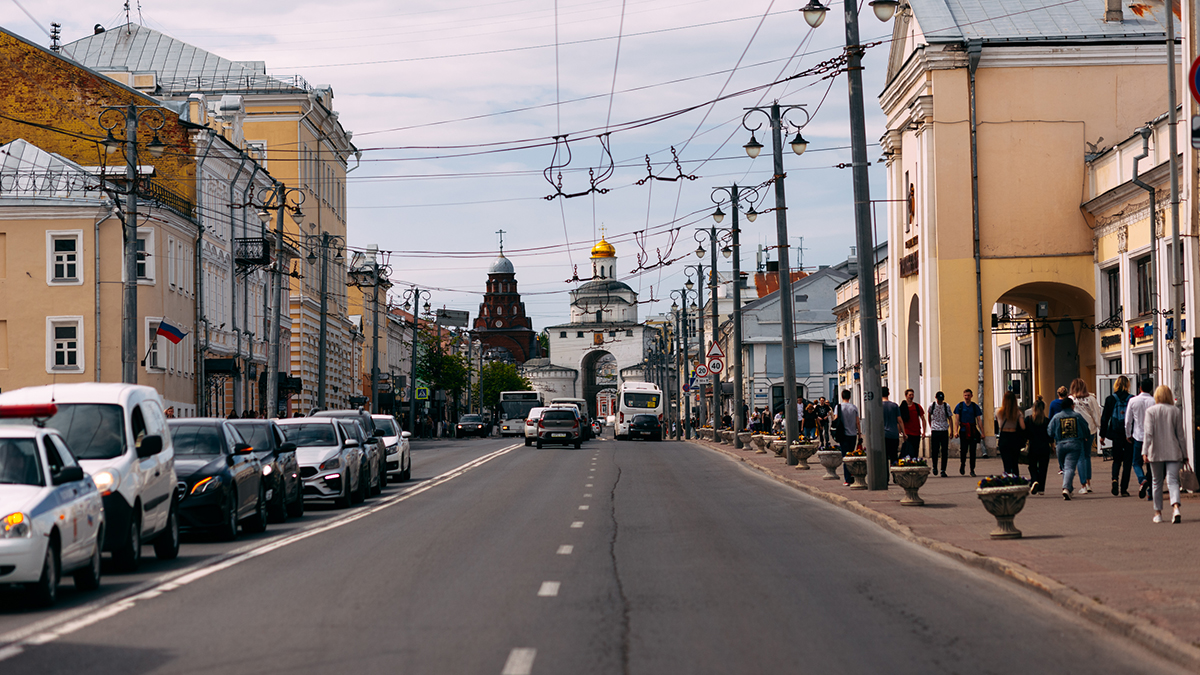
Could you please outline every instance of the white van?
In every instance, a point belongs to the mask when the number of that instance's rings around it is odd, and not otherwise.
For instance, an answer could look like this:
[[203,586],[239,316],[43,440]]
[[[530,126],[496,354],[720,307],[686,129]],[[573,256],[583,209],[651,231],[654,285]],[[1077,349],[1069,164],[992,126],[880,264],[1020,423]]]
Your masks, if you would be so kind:
[[30,387],[0,394],[0,405],[56,403],[58,413],[45,420],[45,426],[58,430],[81,466],[92,478],[102,495],[106,522],[105,550],[111,552],[116,566],[126,571],[136,570],[140,561],[142,543],[153,543],[157,559],[175,559],[179,550],[179,531],[175,496],[177,488],[173,447],[160,396],[155,389],[145,386],[109,383],[77,383]]
[[643,414],[652,414],[658,417],[660,425],[663,421],[664,399],[661,389],[656,384],[645,382],[622,382],[618,390],[617,403],[618,410],[615,423],[615,434],[617,440],[628,440],[629,427],[634,415]]

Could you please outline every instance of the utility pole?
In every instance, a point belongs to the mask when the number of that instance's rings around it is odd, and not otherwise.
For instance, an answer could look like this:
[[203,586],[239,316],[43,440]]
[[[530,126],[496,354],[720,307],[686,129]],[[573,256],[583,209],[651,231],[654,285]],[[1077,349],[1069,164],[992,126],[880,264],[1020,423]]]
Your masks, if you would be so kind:
[[[274,286],[272,290],[272,314],[267,376],[267,404],[266,417],[271,418],[278,417],[279,365],[280,358],[282,287],[285,271],[283,257],[284,234],[283,209],[279,208],[276,215],[276,258],[274,274]],[[277,198],[282,205],[284,197],[281,183],[276,183]]]
[[[1178,145],[1177,130],[1176,73],[1175,68],[1176,52],[1173,8],[1168,4],[1164,12],[1166,20],[1166,36],[1168,72],[1169,152],[1170,189],[1172,226],[1172,250],[1170,258],[1170,282],[1172,286],[1172,388],[1179,406],[1183,401],[1182,330],[1182,312],[1184,285],[1183,258],[1180,230],[1180,202]],[[1152,225],[1155,220],[1152,213]]]
[[323,231],[320,235],[321,266],[320,281],[320,312],[318,358],[317,409],[324,410],[326,406],[327,346],[327,310],[328,298],[327,289],[329,233]]
[[125,213],[126,217],[124,232],[124,265],[125,269],[123,308],[122,353],[122,383],[137,384],[138,327],[137,226],[138,208],[137,185],[137,150],[136,146],[138,114],[136,105],[129,105],[125,114],[127,193]]

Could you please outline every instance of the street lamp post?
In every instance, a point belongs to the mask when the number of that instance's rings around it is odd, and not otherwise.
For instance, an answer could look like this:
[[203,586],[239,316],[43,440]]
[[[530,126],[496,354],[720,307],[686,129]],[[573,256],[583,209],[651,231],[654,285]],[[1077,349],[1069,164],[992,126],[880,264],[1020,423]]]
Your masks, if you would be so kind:
[[392,285],[388,278],[391,270],[389,266],[379,264],[377,251],[370,251],[370,262],[365,262],[365,257],[360,257],[356,254],[358,265],[352,265],[351,277],[353,285],[363,288],[368,286],[373,288],[372,301],[372,320],[373,324],[372,337],[372,354],[370,408],[372,413],[378,413],[379,363],[378,355],[379,337],[379,293],[381,286],[386,292]]
[[[781,323],[781,342],[784,376],[784,411],[786,426],[786,463],[793,466],[798,464],[798,459],[791,446],[798,439],[794,342],[793,298],[791,287],[788,250],[789,250],[784,183],[785,174],[783,168],[782,134],[784,126],[795,127],[797,136],[790,142],[793,152],[799,156],[806,150],[807,142],[799,132],[809,122],[809,114],[802,105],[780,106],[776,100],[769,108],[758,107],[748,108],[743,120],[743,126],[751,131],[751,140],[743,147],[752,159],[758,156],[763,146],[756,140],[753,133],[761,124],[752,128],[745,121],[755,112],[766,114],[769,119],[772,144],[776,209],[778,275]],[[798,111],[806,117],[802,124],[792,124],[787,118],[792,111]]]
[[[680,433],[687,439],[692,439],[691,422],[691,392],[683,393],[683,387],[689,384],[690,369],[688,360],[689,354],[688,325],[688,305],[689,295],[694,295],[691,291],[693,283],[689,280],[682,289],[671,291],[671,297],[680,304],[673,302],[671,309],[679,313],[677,317],[681,328],[679,332],[680,340],[679,358],[680,362],[680,391],[686,407],[686,415],[680,425]],[[682,407],[680,413],[685,412]]]
[[[705,251],[701,240],[705,234],[709,239],[711,257],[710,262],[709,277],[711,330],[713,345],[717,344],[719,321],[719,311],[717,293],[718,284],[717,269],[717,229],[714,223],[707,234],[701,230],[696,231],[694,237],[701,244],[695,251],[698,258],[704,259]],[[712,388],[712,413],[714,429],[719,428],[721,407],[720,388],[720,372],[711,372]],[[702,362],[707,363],[707,352],[703,350],[703,341],[699,348],[703,352],[700,356]]]
[[[107,132],[107,137],[103,143],[108,153],[115,153],[123,143],[125,152],[127,189],[124,212],[125,218],[123,230],[123,262],[124,272],[122,328],[122,383],[137,384],[138,338],[138,306],[137,295],[138,281],[137,270],[138,166],[137,133],[139,122],[143,117],[147,118],[147,126],[154,131],[153,139],[145,146],[153,156],[161,156],[166,146],[160,139],[157,132],[165,125],[165,117],[160,106],[144,106],[129,105],[105,107],[98,115],[98,121]],[[114,137],[112,132],[123,120],[125,125],[123,142]]]
[[[735,433],[746,429],[744,388],[742,366],[742,344],[741,299],[739,219],[743,196],[749,197],[749,206],[746,212],[746,218],[751,222],[755,222],[758,214],[753,204],[761,199],[758,191],[752,187],[742,187],[735,184],[730,186],[714,188],[711,198],[717,205],[716,211],[712,214],[715,223],[721,223],[725,214],[720,210],[727,194],[731,213],[731,226],[729,230],[731,237],[731,247],[722,248],[722,253],[728,258],[732,253],[733,301],[732,319],[733,325],[733,345],[726,356],[731,363],[734,386],[734,405],[735,447],[742,448],[742,443]],[[716,235],[717,229],[714,224],[712,237],[715,261]]]
[[[279,416],[278,405],[282,309],[282,285],[286,270],[283,258],[284,232],[283,214],[285,210],[290,211],[294,222],[298,225],[304,218],[301,206],[305,199],[304,191],[299,188],[286,188],[283,183],[277,182],[273,188],[263,188],[258,195],[259,208],[258,215],[265,225],[271,221],[271,210],[275,211],[276,227],[275,261],[273,274],[274,284],[272,291],[272,318],[270,332],[270,347],[268,355],[267,386],[267,406],[266,415],[270,417]],[[294,200],[294,205],[289,204],[289,200]]]
[[[689,277],[685,284],[686,289],[690,291],[695,289],[696,295],[695,308],[697,319],[697,334],[698,338],[697,351],[697,358],[702,364],[704,360],[704,343],[705,335],[703,315],[704,297],[703,293],[704,283],[694,283],[703,281],[704,265],[699,264],[685,266],[685,275]],[[701,394],[699,399],[700,403],[700,423],[702,427],[708,420],[708,413],[707,400],[703,394],[703,384],[698,382]],[[691,279],[694,271],[695,282]]]
[[[859,42],[858,4],[847,1],[844,5],[848,87],[851,129],[852,171],[855,208],[856,238],[860,260],[858,268],[864,399],[861,421],[868,466],[867,484],[870,490],[886,490],[889,481],[886,455],[884,449],[881,390],[882,385],[879,343],[873,233],[871,227],[871,207],[865,131],[865,107],[861,74],[863,49]],[[809,4],[801,10],[807,23],[814,28],[819,27],[828,9],[817,0],[810,0]],[[898,0],[873,0],[870,4],[877,18],[884,22],[890,20],[899,5]]]
[[324,410],[326,405],[327,352],[328,324],[328,276],[329,248],[337,246],[334,262],[340,264],[345,260],[341,249],[346,245],[344,237],[326,232],[322,232],[318,235],[306,235],[305,241],[310,250],[306,259],[311,264],[316,264],[318,257],[316,251],[320,251],[321,270],[320,275],[320,310],[318,356],[317,410]]
[[430,310],[430,293],[413,286],[404,293],[402,303],[410,305],[413,325],[412,342],[411,366],[409,388],[409,432],[416,436],[416,374],[418,339],[418,305],[422,296],[426,299],[424,309],[427,314]]

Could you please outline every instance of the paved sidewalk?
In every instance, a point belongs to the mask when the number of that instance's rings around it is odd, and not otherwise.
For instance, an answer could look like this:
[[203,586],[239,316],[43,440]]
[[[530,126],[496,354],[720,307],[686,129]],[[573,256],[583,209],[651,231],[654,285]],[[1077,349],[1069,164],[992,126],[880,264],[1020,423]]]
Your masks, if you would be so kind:
[[[951,459],[946,478],[931,475],[919,493],[926,503],[923,507],[899,506],[904,490],[892,484],[887,491],[850,490],[839,481],[821,479],[825,472],[814,454],[808,472],[787,466],[782,458],[696,439],[696,444],[726,453],[778,479],[875,520],[914,541],[1015,580],[1050,595],[1054,600],[1195,670],[1200,668],[1200,499],[1186,493],[1181,502],[1182,524],[1152,524],[1152,503],[1136,498],[1136,478],[1133,497],[1123,498],[1111,496],[1111,464],[1093,458],[1093,493],[1062,500],[1061,478],[1052,459],[1047,494],[1030,496],[1014,523],[1025,537],[1015,540],[992,540],[989,535],[996,523],[975,494],[978,478],[958,475],[957,459]],[[976,469],[979,477],[1003,472],[999,458],[980,459]]]

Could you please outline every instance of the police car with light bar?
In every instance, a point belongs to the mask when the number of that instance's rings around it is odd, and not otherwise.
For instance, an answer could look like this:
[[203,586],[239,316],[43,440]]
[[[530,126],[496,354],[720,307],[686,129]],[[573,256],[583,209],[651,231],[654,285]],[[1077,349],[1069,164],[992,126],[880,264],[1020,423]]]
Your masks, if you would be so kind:
[[59,583],[63,575],[72,573],[77,590],[90,590],[98,588],[101,572],[101,552],[105,528],[105,515],[101,495],[92,479],[82,469],[57,431],[36,426],[36,421],[56,415],[57,407],[52,403],[0,406],[0,419],[34,419],[35,425],[0,425],[0,585],[24,585],[36,604],[51,605],[56,601]]

